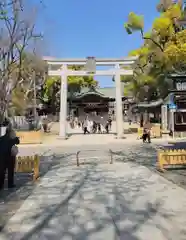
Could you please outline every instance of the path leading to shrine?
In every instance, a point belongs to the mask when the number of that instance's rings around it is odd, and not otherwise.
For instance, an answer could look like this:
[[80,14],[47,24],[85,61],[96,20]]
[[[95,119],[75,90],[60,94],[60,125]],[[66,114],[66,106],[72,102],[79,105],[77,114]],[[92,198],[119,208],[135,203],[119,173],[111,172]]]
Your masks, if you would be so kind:
[[[112,125],[112,129],[109,134],[88,134],[84,135],[83,132],[82,128],[76,127],[73,130],[68,123],[67,126],[67,131],[69,135],[69,136],[68,140],[63,140],[59,138],[59,123],[55,123],[53,126],[50,134],[44,137],[44,145],[48,145],[49,146],[54,145],[63,146],[82,145],[86,144],[91,145],[95,145],[95,144],[99,145],[112,143],[114,142],[123,142],[124,139],[119,139],[116,141],[116,122],[113,121]],[[136,141],[138,134],[136,133],[132,134],[124,134],[124,137],[126,137],[128,142],[129,141]],[[131,127],[127,122],[123,122],[123,129],[127,131],[130,127],[136,128],[137,130],[137,124],[133,124]]]
[[96,156],[94,152],[88,153],[82,152],[81,160],[85,160],[85,164],[78,167],[75,164],[75,156],[70,154],[66,158],[62,158],[43,176],[38,184],[16,213],[8,222],[0,234],[0,240],[43,240],[47,239],[64,240],[70,239],[81,240],[101,240],[105,239],[110,240],[122,239],[131,240],[167,240],[174,239],[185,240],[186,232],[185,228],[186,224],[186,191],[163,178],[154,172],[145,167],[135,163],[138,157],[148,162],[150,158],[155,159],[155,151],[150,150],[150,145],[145,145],[126,143],[125,147],[119,159],[116,158],[113,165],[108,164],[109,157],[105,152],[101,155]]
[[[72,133],[72,135],[77,134],[83,134],[83,132],[82,128],[77,126],[73,129],[71,127],[68,121],[67,126],[67,133],[71,135]],[[128,122],[123,122],[123,129],[126,129],[124,130],[131,128],[137,128],[140,126],[137,124],[132,123],[130,126]],[[51,131],[55,133],[59,133],[59,122],[52,124],[52,127]],[[116,134],[117,130],[116,123],[114,120],[112,123],[112,127],[110,133],[112,134]],[[104,126],[103,129],[105,132]]]

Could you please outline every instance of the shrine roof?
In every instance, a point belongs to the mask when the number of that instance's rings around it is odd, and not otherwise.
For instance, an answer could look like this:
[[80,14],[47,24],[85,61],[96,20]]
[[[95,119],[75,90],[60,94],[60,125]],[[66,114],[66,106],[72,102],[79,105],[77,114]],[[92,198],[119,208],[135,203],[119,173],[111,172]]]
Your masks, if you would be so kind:
[[[88,95],[96,95],[100,96],[104,98],[114,98],[115,100],[116,94],[115,87],[107,87],[105,88],[83,88],[80,93],[75,93],[73,96],[73,98],[81,98]],[[123,96],[124,98],[124,93]],[[70,95],[69,96],[70,98]]]
[[186,73],[184,72],[182,73],[176,73],[170,74],[169,73],[168,78],[186,78]]
[[136,103],[136,107],[141,108],[151,108],[161,106],[163,103],[163,99],[157,99],[159,100],[148,102],[150,103],[145,102],[141,102],[137,104]]

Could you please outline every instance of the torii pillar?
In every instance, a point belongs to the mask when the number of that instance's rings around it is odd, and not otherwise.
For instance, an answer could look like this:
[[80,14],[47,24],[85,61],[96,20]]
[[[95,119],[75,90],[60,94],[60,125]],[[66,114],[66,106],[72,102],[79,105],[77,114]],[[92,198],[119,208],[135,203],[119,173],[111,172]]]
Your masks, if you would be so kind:
[[116,99],[116,123],[117,137],[118,139],[122,139],[124,134],[123,131],[123,114],[122,101],[121,86],[121,82],[120,65],[118,64],[116,65],[115,66],[116,71],[115,74],[115,83]]
[[61,84],[60,101],[60,123],[59,138],[62,139],[67,139],[67,76],[67,69],[68,71],[67,65],[63,65],[61,70]]

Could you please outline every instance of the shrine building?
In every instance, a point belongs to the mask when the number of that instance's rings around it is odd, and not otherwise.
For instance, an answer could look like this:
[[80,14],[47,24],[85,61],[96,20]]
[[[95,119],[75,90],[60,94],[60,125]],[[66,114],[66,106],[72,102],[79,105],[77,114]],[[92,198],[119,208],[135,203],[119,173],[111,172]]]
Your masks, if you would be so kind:
[[[69,92],[68,95],[68,114],[71,115],[79,117],[92,112],[96,112],[98,115],[102,115],[109,114],[115,115],[115,104],[116,92],[115,87],[108,87],[102,88],[96,87],[98,88],[83,88],[80,93],[75,93],[71,96]],[[123,113],[124,113],[128,110],[131,100],[124,96],[124,94],[123,93],[122,99],[123,109]]]

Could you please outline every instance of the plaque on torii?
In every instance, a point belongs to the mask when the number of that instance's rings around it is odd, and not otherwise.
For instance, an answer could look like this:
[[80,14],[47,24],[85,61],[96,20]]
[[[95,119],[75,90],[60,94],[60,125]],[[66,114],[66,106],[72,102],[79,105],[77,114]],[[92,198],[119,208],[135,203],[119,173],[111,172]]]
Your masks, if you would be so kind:
[[95,57],[87,57],[86,59],[85,70],[86,72],[91,74],[92,72],[92,74],[96,73],[96,61]]

